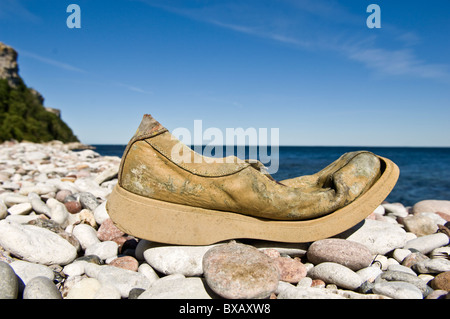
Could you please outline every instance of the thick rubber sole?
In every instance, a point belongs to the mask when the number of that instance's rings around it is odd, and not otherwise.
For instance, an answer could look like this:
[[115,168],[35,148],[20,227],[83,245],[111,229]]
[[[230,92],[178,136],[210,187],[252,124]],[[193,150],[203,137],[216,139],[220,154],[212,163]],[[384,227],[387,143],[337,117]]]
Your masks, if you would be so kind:
[[117,227],[126,233],[138,238],[161,243],[181,245],[207,245],[230,239],[257,239],[281,242],[300,243],[310,242],[334,236],[356,225],[373,212],[386,198],[395,186],[399,176],[399,169],[395,163],[383,157],[379,157],[382,163],[382,173],[380,177],[368,191],[346,206],[332,213],[315,219],[298,221],[280,221],[263,219],[236,213],[205,209],[161,201],[137,195],[126,190],[117,184],[108,198],[106,206],[109,215]]

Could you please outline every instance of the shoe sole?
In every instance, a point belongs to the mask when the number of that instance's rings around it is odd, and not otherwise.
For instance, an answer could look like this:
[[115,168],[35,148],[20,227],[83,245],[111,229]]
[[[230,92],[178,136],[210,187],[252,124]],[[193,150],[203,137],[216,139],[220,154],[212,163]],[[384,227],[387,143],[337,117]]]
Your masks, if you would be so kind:
[[117,227],[126,233],[138,238],[161,243],[183,245],[207,245],[230,239],[257,239],[281,242],[299,243],[310,242],[334,236],[354,226],[363,220],[375,210],[386,198],[394,187],[399,176],[399,169],[395,163],[383,157],[379,157],[382,164],[382,173],[380,177],[369,190],[348,205],[327,215],[314,219],[298,221],[288,221],[268,220],[236,213],[205,209],[166,202],[145,197],[129,192],[117,184],[108,199],[106,206],[108,214]]

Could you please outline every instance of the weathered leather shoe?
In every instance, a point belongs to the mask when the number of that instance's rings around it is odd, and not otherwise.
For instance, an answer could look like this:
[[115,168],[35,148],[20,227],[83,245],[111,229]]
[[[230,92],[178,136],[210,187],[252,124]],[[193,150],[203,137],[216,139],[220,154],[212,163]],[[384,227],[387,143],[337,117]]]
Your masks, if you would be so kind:
[[119,174],[119,181],[107,201],[107,210],[114,223],[125,232],[136,237],[162,243],[192,245],[205,245],[229,239],[248,238],[287,242],[308,242],[332,236],[351,228],[369,215],[388,195],[399,177],[399,169],[392,161],[365,151],[347,153],[316,174],[277,182],[264,172],[262,163],[245,161],[233,156],[220,159],[205,157],[195,152],[178,140],[165,128],[149,115],[145,115],[137,131],[128,144],[122,158]]

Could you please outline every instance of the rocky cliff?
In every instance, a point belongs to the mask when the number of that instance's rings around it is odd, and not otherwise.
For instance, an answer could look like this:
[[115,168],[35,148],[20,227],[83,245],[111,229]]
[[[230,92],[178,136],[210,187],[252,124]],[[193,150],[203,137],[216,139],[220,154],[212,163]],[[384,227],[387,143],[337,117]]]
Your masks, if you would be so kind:
[[12,48],[0,42],[0,79],[6,79],[11,87],[15,87],[19,84],[20,78],[18,72],[19,72],[17,60],[18,53]]
[[63,142],[78,142],[78,138],[73,133],[66,123],[61,119],[59,109],[44,107],[44,98],[38,91],[27,87],[19,74],[19,67],[17,61],[18,53],[11,47],[0,42],[0,142],[13,139],[18,141],[27,140],[33,142],[45,142],[53,140],[59,140]]

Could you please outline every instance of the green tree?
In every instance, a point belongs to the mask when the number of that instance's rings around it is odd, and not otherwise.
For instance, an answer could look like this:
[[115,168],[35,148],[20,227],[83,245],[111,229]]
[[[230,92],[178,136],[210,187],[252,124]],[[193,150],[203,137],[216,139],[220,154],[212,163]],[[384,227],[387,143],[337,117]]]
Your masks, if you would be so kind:
[[20,141],[26,140],[32,142],[45,142],[53,140],[59,140],[66,143],[79,141],[73,133],[69,126],[56,115],[45,110],[40,101],[22,81],[15,87],[10,87],[6,79],[0,79],[0,142],[13,139]]

